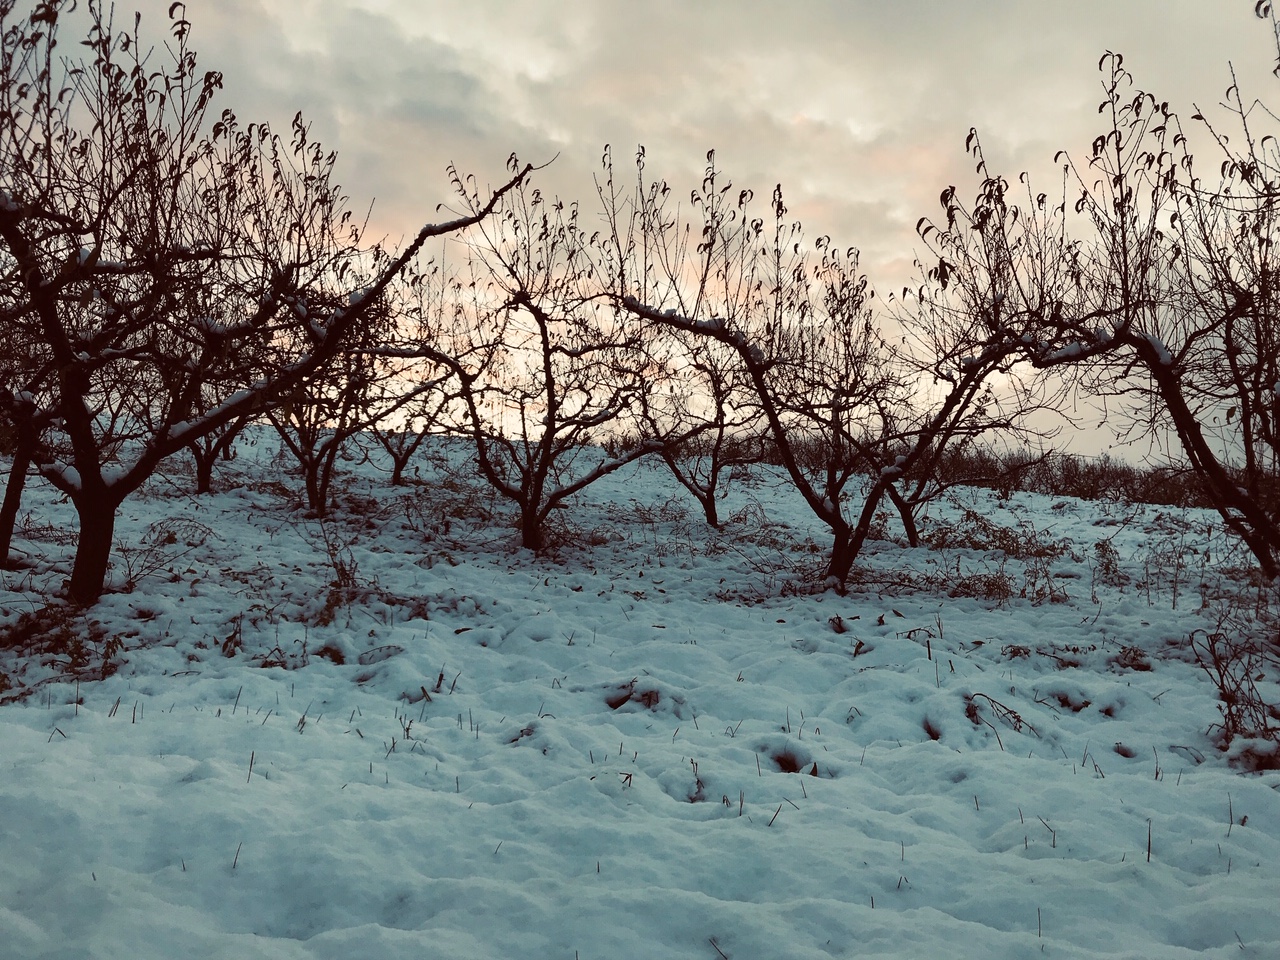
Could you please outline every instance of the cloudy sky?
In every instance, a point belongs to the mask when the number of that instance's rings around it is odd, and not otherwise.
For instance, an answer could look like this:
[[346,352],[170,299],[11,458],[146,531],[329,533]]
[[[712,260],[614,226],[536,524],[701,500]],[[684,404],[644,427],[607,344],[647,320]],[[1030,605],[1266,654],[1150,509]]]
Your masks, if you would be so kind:
[[[1060,147],[1082,153],[1097,131],[1101,54],[1119,50],[1140,84],[1189,114],[1221,101],[1233,61],[1246,91],[1280,104],[1280,82],[1269,75],[1276,55],[1268,24],[1254,19],[1252,0],[791,0],[188,0],[187,14],[203,64],[226,73],[224,98],[245,120],[268,119],[281,128],[302,108],[320,140],[340,152],[340,178],[358,207],[373,199],[377,229],[397,238],[434,216],[435,205],[450,198],[445,166],[452,161],[484,182],[500,182],[509,154],[539,163],[558,157],[541,179],[547,190],[588,202],[604,143],[626,164],[638,143],[646,144],[650,171],[684,190],[695,184],[710,147],[727,175],[762,198],[779,182],[810,237],[829,232],[840,246],[858,245],[873,283],[891,289],[910,279],[917,217],[935,212],[940,189],[954,182],[968,195],[975,179],[963,145],[970,126],[980,129],[991,166],[1012,175],[1029,168],[1051,182],[1052,156]],[[145,22],[163,29],[168,0],[138,0]]]

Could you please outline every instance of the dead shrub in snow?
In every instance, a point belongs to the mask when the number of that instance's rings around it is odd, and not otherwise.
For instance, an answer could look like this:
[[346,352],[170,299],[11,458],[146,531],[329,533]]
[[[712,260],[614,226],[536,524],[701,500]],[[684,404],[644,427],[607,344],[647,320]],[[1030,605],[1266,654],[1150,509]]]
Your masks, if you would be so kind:
[[42,523],[37,521],[31,512],[27,512],[20,520],[17,529],[18,537],[33,542],[47,542],[62,546],[70,545],[75,543],[77,535],[74,531],[48,523]]
[[189,518],[177,517],[163,519],[152,524],[136,544],[119,543],[116,548],[124,568],[124,592],[132,592],[140,581],[149,577],[165,573],[172,582],[181,576],[175,568],[178,561],[188,556],[204,545],[213,534],[212,528]]
[[1147,653],[1142,648],[1132,645],[1126,645],[1111,659],[1111,663],[1117,667],[1124,670],[1143,672],[1152,670],[1152,663]]
[[1120,560],[1118,551],[1110,538],[1096,541],[1093,549],[1094,557],[1091,567],[1091,598],[1095,604],[1099,603],[1098,586],[1107,586],[1122,589],[1130,580],[1129,575],[1120,570]]
[[[1066,601],[1068,595],[1052,565],[1053,561],[1072,554],[1070,540],[1053,538],[1020,518],[1013,527],[996,523],[973,508],[961,506],[961,517],[955,521],[935,521],[922,538],[935,550],[960,549],[996,554],[994,570],[987,561],[980,570],[965,569],[962,556],[946,562],[940,587],[954,597],[977,597],[1000,605],[1017,596],[1035,604]],[[1021,561],[1022,569],[1019,577],[1016,567],[1011,567],[1008,561]]]
[[963,548],[986,552],[999,550],[1011,559],[1026,560],[1032,558],[1057,559],[1070,553],[1070,541],[1053,539],[1026,521],[1018,520],[1016,527],[1004,526],[996,523],[973,508],[955,504],[961,508],[961,517],[954,522],[939,520],[931,524],[923,537],[925,542],[936,549]]
[[621,536],[644,551],[647,556],[657,558],[676,556],[689,559],[698,552],[697,542],[704,540],[705,523],[695,523],[691,521],[689,508],[682,497],[677,494],[655,505],[645,504],[633,498],[626,503],[608,503],[604,505],[604,514],[610,525]]
[[1098,581],[1105,584],[1119,587],[1128,582],[1128,576],[1119,570],[1119,554],[1110,538],[1095,542],[1094,546],[1095,564],[1095,575]]
[[474,464],[452,465],[446,460],[432,458],[435,475],[414,490],[411,495],[399,499],[405,525],[428,542],[443,540],[450,543],[460,543],[471,538],[470,533],[491,523],[495,518],[494,493],[474,476]]
[[1193,531],[1190,523],[1180,520],[1166,523],[1162,530],[1159,525],[1167,518],[1158,513],[1153,523],[1159,532],[1148,538],[1145,552],[1141,559],[1143,572],[1139,588],[1144,591],[1149,605],[1154,605],[1158,597],[1167,590],[1172,607],[1176,611],[1179,602],[1191,582],[1193,570],[1199,570],[1202,582],[1211,556],[1203,542],[1204,538]]
[[1230,749],[1237,739],[1254,741],[1236,750],[1233,760],[1253,769],[1280,768],[1280,702],[1277,698],[1277,671],[1280,666],[1280,619],[1272,602],[1276,589],[1252,597],[1247,589],[1241,589],[1234,598],[1218,602],[1213,626],[1192,631],[1188,639],[1196,660],[1218,691],[1220,720],[1211,726],[1224,750]]
[[73,604],[51,604],[22,614],[0,631],[0,648],[41,656],[44,665],[69,678],[80,679],[104,679],[112,674],[117,666],[114,661],[123,648],[122,638],[108,635],[102,624],[95,619],[90,619],[85,610]]
[[351,548],[359,541],[360,534],[342,536],[333,523],[320,518],[312,529],[300,531],[318,555],[326,557],[330,577],[323,607],[316,618],[317,625],[326,626],[334,622],[338,610],[349,606],[366,594],[372,585],[360,577],[358,563]]
[[983,599],[998,606],[1002,606],[1018,594],[1013,579],[1002,568],[996,571],[986,571],[959,576],[951,585],[947,592],[950,597],[957,598],[965,597]]
[[[561,555],[621,542],[625,537],[609,524],[590,525],[579,522],[566,510],[558,510],[544,519],[542,533],[544,544],[543,550],[554,559]],[[519,530],[520,520],[515,524]]]
[[[993,722],[983,715],[982,710],[985,707],[998,719],[1015,732],[1021,733],[1025,728],[1038,738],[1039,734],[1035,727],[1025,720],[1022,715],[1012,708],[986,694],[975,692],[965,696],[965,716],[976,726],[986,725],[993,733],[1002,752],[1004,747],[999,731]],[[983,703],[979,704],[980,699]]]
[[1025,562],[1023,574],[1024,581],[1018,595],[1034,604],[1047,603],[1062,603],[1069,600],[1069,595],[1050,565],[1050,558],[1039,555],[1032,555]]

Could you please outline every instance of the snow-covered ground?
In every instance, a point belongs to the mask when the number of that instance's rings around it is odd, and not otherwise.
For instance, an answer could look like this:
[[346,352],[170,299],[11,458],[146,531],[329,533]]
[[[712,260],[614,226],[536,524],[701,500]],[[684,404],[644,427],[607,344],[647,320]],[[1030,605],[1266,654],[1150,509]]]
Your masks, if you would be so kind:
[[[69,630],[87,638],[88,669],[97,671],[105,642],[124,642],[107,679],[69,682],[40,658],[0,655],[13,686],[0,707],[0,955],[9,958],[800,958],[1280,958],[1280,775],[1239,773],[1214,746],[1217,693],[1190,654],[1191,631],[1214,625],[1218,602],[1206,592],[1226,561],[1207,514],[969,491],[934,509],[926,526],[941,547],[909,549],[891,539],[875,541],[847,595],[796,590],[828,545],[785,484],[763,469],[731,488],[723,533],[710,531],[657,463],[612,476],[557,522],[562,545],[542,559],[515,549],[509,510],[478,487],[460,457],[418,464],[423,485],[394,491],[374,468],[348,464],[338,511],[323,525],[291,506],[286,476],[265,439],[220,475],[220,494],[191,498],[179,468],[124,504],[120,541],[153,546],[115,555],[115,591]],[[11,624],[68,574],[73,513],[46,486],[33,486],[18,548],[33,565],[4,575],[0,615]],[[980,541],[1011,534],[1015,552],[1049,556],[1012,559]]]

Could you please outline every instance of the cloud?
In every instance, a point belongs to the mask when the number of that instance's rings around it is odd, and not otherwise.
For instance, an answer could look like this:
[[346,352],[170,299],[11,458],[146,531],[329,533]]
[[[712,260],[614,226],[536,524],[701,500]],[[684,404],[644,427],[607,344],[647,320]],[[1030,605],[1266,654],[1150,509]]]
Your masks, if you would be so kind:
[[[420,5],[388,0],[228,0],[196,5],[188,11],[204,61],[227,74],[225,101],[246,119],[268,118],[280,126],[302,108],[317,138],[340,153],[339,172],[357,208],[375,195],[377,225],[394,236],[414,229],[449,197],[446,163],[496,183],[511,152],[536,163],[559,157],[541,177],[547,191],[590,202],[602,147],[609,142],[620,159],[645,143],[652,172],[685,190],[698,182],[708,149],[714,147],[727,177],[764,197],[780,181],[813,236],[823,232],[864,249],[864,265],[888,287],[910,278],[886,274],[910,263],[916,218],[935,212],[939,191],[950,182],[971,193],[977,182],[962,145],[970,127],[978,127],[993,168],[1051,178],[1055,150],[1087,148],[1098,122],[1098,57],[1107,49],[1123,51],[1138,81],[1190,114],[1193,99],[1207,106],[1219,100],[1229,80],[1226,61],[1234,56],[1248,90],[1280,93],[1269,73],[1274,57],[1268,26],[1253,19],[1250,3],[1207,4],[1200,0],[1076,0],[1067,5],[998,0],[946,3],[825,0],[783,5],[769,0],[558,0],[442,0]],[[147,19],[162,28],[167,3],[144,0]]]

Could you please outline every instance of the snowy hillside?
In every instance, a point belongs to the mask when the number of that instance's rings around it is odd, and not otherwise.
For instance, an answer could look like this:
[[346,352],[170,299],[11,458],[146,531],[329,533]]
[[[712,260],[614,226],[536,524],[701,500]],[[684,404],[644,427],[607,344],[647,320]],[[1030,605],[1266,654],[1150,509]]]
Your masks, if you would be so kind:
[[[308,520],[292,501],[294,486],[265,439],[220,474],[215,495],[191,498],[181,463],[123,506],[111,593],[85,618],[40,625],[23,649],[0,651],[10,689],[0,696],[0,954],[10,958],[555,958],[561,960],[656,958],[1264,958],[1280,956],[1280,773],[1241,773],[1215,746],[1218,694],[1192,653],[1192,632],[1216,629],[1235,574],[1209,514],[963,490],[924,524],[933,547],[904,548],[890,518],[844,596],[802,589],[828,544],[783,480],[763,468],[731,486],[721,533],[706,527],[657,462],[611,476],[556,522],[559,545],[544,558],[516,549],[509,510],[476,484],[459,452],[417,464],[421,484],[394,490],[375,467],[350,465],[331,520]],[[4,574],[0,615],[12,627],[68,575],[73,510],[46,486],[32,486],[16,547],[29,566]],[[81,679],[31,645],[57,630],[83,641]]]

